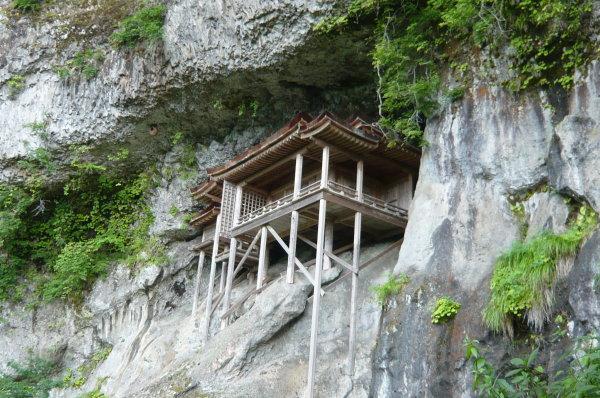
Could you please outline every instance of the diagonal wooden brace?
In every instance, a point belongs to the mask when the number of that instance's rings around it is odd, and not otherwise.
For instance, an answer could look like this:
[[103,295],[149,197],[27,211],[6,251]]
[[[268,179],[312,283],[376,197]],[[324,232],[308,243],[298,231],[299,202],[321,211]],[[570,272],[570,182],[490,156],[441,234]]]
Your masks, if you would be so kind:
[[260,230],[259,230],[249,246],[247,250],[241,259],[234,271],[233,275],[234,279],[237,274],[238,274],[242,267],[245,262],[249,256],[252,250],[256,245],[260,236]]
[[[295,263],[313,286],[315,285],[314,279],[310,273],[307,269],[297,257],[294,257],[294,261]],[[279,235],[271,226],[266,226],[269,231],[284,250],[285,252],[289,254],[289,249],[288,247]],[[324,296],[324,291],[325,290],[321,289],[321,296]]]
[[[355,270],[354,267],[342,259],[338,256],[327,250],[324,250],[324,254],[332,260],[338,263],[348,269],[349,271],[357,274],[359,270]],[[316,249],[316,244],[305,237],[301,235],[298,235],[298,239],[299,239],[306,243],[310,246]]]

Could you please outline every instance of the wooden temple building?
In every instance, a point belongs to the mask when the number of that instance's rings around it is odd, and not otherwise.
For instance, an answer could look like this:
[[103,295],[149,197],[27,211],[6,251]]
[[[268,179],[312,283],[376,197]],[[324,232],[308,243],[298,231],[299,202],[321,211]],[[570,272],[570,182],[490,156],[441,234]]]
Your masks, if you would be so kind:
[[[307,396],[313,397],[315,377],[316,355],[322,271],[337,263],[349,270],[352,276],[351,288],[348,293],[350,302],[348,372],[353,375],[356,329],[356,303],[361,235],[383,237],[402,234],[407,222],[407,209],[413,197],[421,151],[408,145],[388,146],[383,133],[378,128],[359,119],[346,123],[326,112],[315,118],[305,114],[298,114],[284,127],[260,143],[221,166],[208,170],[209,180],[192,190],[194,197],[206,204],[204,210],[192,220],[192,225],[202,229],[202,243],[197,247],[199,257],[195,296],[199,295],[198,288],[205,257],[210,256],[210,270],[203,326],[204,339],[209,339],[209,326],[215,309],[221,306],[221,326],[226,325],[237,303],[231,304],[231,290],[235,280],[243,274],[256,279],[256,295],[270,282],[266,278],[269,265],[269,246],[279,245],[287,256],[286,283],[294,283],[298,271],[314,285]],[[333,248],[334,236],[337,243],[344,240],[353,251],[351,264],[341,259]],[[303,263],[295,256],[299,241],[311,247],[316,254],[314,260]],[[220,266],[221,278],[215,280]],[[197,310],[194,303],[194,317]]]

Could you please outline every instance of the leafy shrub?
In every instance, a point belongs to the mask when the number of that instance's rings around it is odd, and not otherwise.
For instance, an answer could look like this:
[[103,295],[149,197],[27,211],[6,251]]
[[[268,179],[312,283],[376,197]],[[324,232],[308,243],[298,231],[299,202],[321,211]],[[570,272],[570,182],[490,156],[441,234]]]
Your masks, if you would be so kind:
[[597,217],[595,212],[587,206],[582,206],[573,224],[566,232],[559,234],[544,232],[527,242],[518,242],[506,253],[501,256],[496,262],[491,282],[491,298],[484,311],[484,320],[488,327],[495,331],[503,331],[512,336],[513,332],[512,319],[526,317],[529,323],[539,329],[551,314],[551,310],[553,303],[553,289],[557,277],[567,272],[563,268],[568,264],[568,259],[575,254],[582,242],[595,226],[597,222]]
[[[148,231],[152,218],[145,196],[151,185],[151,179],[145,174],[130,176],[107,172],[105,167],[84,161],[77,155],[72,164],[73,175],[66,181],[62,191],[42,191],[38,185],[29,184],[23,187],[0,185],[0,300],[19,297],[14,295],[19,290],[18,279],[30,271],[47,274],[46,278],[41,279],[39,288],[42,297],[47,300],[60,298],[79,299],[82,293],[96,278],[105,274],[111,262],[136,257],[148,241]],[[40,181],[37,177],[31,181]]]
[[9,97],[12,98],[16,97],[24,88],[25,86],[25,78],[21,75],[13,75],[7,82],[9,90]]
[[164,18],[167,10],[165,5],[156,5],[158,6],[145,7],[120,22],[118,28],[111,36],[112,43],[117,47],[133,47],[137,44],[143,41],[154,41],[162,38]]
[[23,398],[47,398],[51,389],[62,386],[62,381],[52,378],[58,371],[57,364],[51,361],[38,357],[30,357],[25,365],[22,365],[12,362],[8,364],[13,370],[12,374],[8,374],[0,375],[0,397]]
[[[586,64],[594,53],[595,28],[591,27],[592,11],[591,0],[532,0],[510,1],[475,0],[352,0],[343,15],[330,18],[316,25],[315,30],[325,33],[371,24],[375,41],[373,61],[379,80],[378,96],[380,100],[380,123],[395,133],[389,135],[393,145],[396,133],[417,145],[426,145],[422,133],[425,122],[438,109],[437,96],[441,85],[440,66],[451,66],[458,78],[467,79],[470,66],[475,70],[481,66],[488,70],[494,67],[488,56],[480,58],[472,56],[483,51],[504,58],[514,75],[503,83],[516,92],[530,87],[559,85],[570,88],[574,70]],[[502,51],[508,47],[511,51]]]
[[101,64],[104,60],[104,55],[101,50],[86,49],[76,53],[66,64],[55,68],[56,73],[58,74],[60,78],[65,79],[75,74],[83,75],[88,80],[97,76]]
[[23,12],[33,12],[38,11],[41,7],[41,0],[14,0],[12,4],[12,7],[17,10]]
[[461,307],[459,303],[448,297],[444,297],[437,300],[431,316],[432,322],[435,324],[444,323],[453,318],[457,314]]
[[533,350],[526,358],[512,358],[509,363],[498,370],[490,363],[480,351],[477,341],[465,339],[466,353],[466,359],[472,363],[473,389],[482,396],[497,398],[512,397],[595,397],[600,396],[600,349],[597,336],[591,336],[580,339],[577,343],[564,357],[568,359],[567,369],[556,372],[552,378],[538,361],[538,349]]
[[394,296],[400,293],[405,286],[411,281],[408,276],[404,274],[394,275],[390,274],[387,281],[382,284],[371,287],[371,289],[375,296],[375,300],[381,305],[385,305],[390,297]]

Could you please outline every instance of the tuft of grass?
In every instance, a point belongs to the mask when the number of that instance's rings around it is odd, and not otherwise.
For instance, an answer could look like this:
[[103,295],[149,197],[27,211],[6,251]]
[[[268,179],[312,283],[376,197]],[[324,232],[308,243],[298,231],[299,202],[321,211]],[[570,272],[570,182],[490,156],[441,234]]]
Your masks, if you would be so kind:
[[447,322],[455,316],[461,308],[461,304],[457,302],[451,298],[447,297],[442,297],[437,300],[431,316],[432,322],[434,324],[438,324]]
[[163,35],[163,29],[164,19],[167,9],[165,5],[156,5],[158,6],[145,7],[126,18],[120,22],[116,31],[111,36],[111,40],[114,46],[119,48],[128,47],[133,47],[139,43],[145,41],[153,41],[161,39]]
[[12,8],[21,12],[35,12],[40,10],[41,8],[41,0],[14,0],[12,3]]
[[582,206],[573,225],[565,232],[561,234],[555,234],[548,232],[543,232],[528,242],[517,242],[509,251],[497,259],[491,282],[491,298],[483,313],[484,322],[492,330],[497,332],[503,331],[509,335],[513,335],[512,321],[516,318],[526,318],[529,324],[539,330],[550,317],[554,301],[554,288],[557,278],[564,275],[568,272],[569,260],[574,256],[582,242],[595,227],[597,223],[597,215],[589,206]]
[[99,72],[99,69],[104,60],[104,53],[100,50],[87,48],[78,52],[65,64],[55,67],[55,71],[61,79],[66,79],[74,75],[82,75],[85,79],[89,80],[97,76]]
[[16,74],[12,76],[12,77],[8,79],[7,83],[9,91],[9,96],[11,99],[16,97],[25,87],[25,80],[24,76]]
[[382,284],[371,287],[371,289],[375,296],[375,300],[381,305],[385,305],[390,297],[394,296],[400,293],[405,286],[410,282],[410,278],[405,274],[394,275],[390,274],[387,281]]

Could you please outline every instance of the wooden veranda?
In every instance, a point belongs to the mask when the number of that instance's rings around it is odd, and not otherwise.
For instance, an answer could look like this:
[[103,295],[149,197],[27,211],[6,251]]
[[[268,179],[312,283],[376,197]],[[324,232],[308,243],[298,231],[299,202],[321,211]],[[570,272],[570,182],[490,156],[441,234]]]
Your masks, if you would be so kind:
[[[194,196],[208,206],[191,223],[204,229],[203,241],[199,246],[198,283],[206,253],[211,252],[209,283],[206,294],[206,311],[203,326],[205,339],[209,338],[210,321],[215,308],[222,305],[221,326],[227,325],[233,309],[241,303],[230,303],[232,284],[242,269],[256,276],[256,295],[265,288],[269,263],[269,246],[278,245],[287,255],[286,283],[294,283],[295,272],[301,272],[314,287],[310,343],[307,397],[313,397],[316,361],[322,272],[336,262],[351,273],[348,371],[351,376],[354,372],[356,333],[356,296],[359,273],[359,259],[362,235],[367,234],[381,239],[393,235],[402,235],[407,222],[407,209],[411,201],[415,186],[420,152],[409,145],[387,147],[382,131],[358,119],[346,124],[327,112],[315,118],[301,113],[279,131],[222,166],[209,170],[210,179],[193,191]],[[348,263],[338,256],[341,248],[334,249],[334,235],[351,235],[351,243],[344,247],[353,249],[352,262]],[[295,255],[299,241],[313,248],[315,259],[304,263]],[[222,262],[219,292],[215,299],[214,290],[218,262]]]

